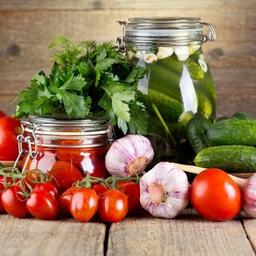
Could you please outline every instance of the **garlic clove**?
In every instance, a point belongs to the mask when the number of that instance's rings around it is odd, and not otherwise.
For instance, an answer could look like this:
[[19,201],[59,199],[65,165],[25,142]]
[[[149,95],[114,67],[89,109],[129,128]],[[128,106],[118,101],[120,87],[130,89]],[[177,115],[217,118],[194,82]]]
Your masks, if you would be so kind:
[[134,51],[130,50],[127,52],[127,56],[129,60],[133,59],[135,57],[136,53]]
[[201,45],[200,44],[196,44],[194,45],[190,45],[189,48],[189,54],[192,55],[193,54],[200,49]]
[[153,160],[154,152],[152,146],[148,138],[141,135],[128,135],[124,137],[115,141],[111,146],[109,150],[106,155],[105,161],[106,167],[108,171],[111,175],[124,176],[135,175],[143,171],[148,164]]
[[146,63],[149,64],[150,64],[157,61],[158,58],[157,57],[154,53],[148,53],[144,54],[143,58]]
[[138,59],[142,59],[144,55],[142,52],[138,51],[135,53],[135,57]]
[[175,47],[174,51],[179,61],[184,61],[188,59],[189,55],[189,47],[187,46],[178,46],[176,47]]
[[248,181],[243,189],[243,208],[246,213],[250,216],[256,218],[256,174],[253,174],[248,180]]
[[208,69],[207,65],[204,59],[199,57],[198,62],[200,66],[204,73],[205,72],[206,73]]
[[189,183],[186,174],[182,170],[177,168],[174,164],[167,162],[161,162],[154,166],[150,171],[143,175],[140,181],[140,200],[142,207],[156,217],[173,218],[177,216],[180,211],[186,207],[188,203],[188,199]]
[[158,59],[162,59],[166,58],[170,56],[174,53],[174,49],[171,47],[159,47],[158,50],[157,57]]

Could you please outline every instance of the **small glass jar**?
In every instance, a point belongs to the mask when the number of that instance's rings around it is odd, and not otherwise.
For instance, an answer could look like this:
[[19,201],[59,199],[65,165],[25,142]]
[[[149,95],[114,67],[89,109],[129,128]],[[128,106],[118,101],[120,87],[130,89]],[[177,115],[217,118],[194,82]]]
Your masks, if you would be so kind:
[[[127,21],[119,21],[123,28],[123,35],[118,40],[120,50],[127,54],[137,65],[146,68],[146,75],[139,81],[138,88],[142,94],[142,98],[150,114],[150,122],[149,133],[160,145],[159,138],[162,138],[164,145],[171,145],[171,149],[183,147],[186,142],[186,126],[189,120],[195,115],[201,116],[209,119],[215,117],[215,103],[216,93],[212,77],[208,65],[205,60],[202,50],[202,44],[206,42],[215,40],[215,32],[212,26],[207,23],[201,22],[199,18],[132,18]],[[182,149],[180,149],[173,153],[181,155]],[[206,28],[208,29],[207,34],[204,33]],[[161,148],[158,146],[158,153]]]
[[32,117],[21,122],[23,129],[23,140],[21,140],[23,151],[23,169],[30,170],[38,169],[45,173],[51,173],[58,169],[63,169],[65,172],[69,170],[73,172],[80,172],[82,176],[89,175],[99,177],[105,177],[109,176],[105,166],[105,156],[109,148],[110,143],[112,139],[112,128],[105,120],[97,119],[73,120],[60,120],[45,118]]

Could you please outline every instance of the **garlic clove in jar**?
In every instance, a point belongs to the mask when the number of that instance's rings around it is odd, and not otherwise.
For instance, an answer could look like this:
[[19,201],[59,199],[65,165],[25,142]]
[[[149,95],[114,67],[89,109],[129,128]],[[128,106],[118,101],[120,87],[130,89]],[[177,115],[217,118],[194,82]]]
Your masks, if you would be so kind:
[[205,72],[206,73],[208,69],[206,62],[205,62],[204,58],[200,58],[199,56],[198,62],[200,66],[204,73]]
[[171,47],[160,47],[158,48],[157,57],[158,59],[162,59],[166,58],[170,56],[174,53],[174,49]]
[[243,189],[243,208],[246,213],[250,216],[255,218],[256,216],[256,174],[253,174],[248,180],[246,184]]
[[167,162],[161,162],[156,165],[150,171],[143,175],[140,181],[140,201],[143,208],[156,217],[169,218],[173,218],[177,216],[179,212],[185,208],[189,202],[188,197],[189,187],[189,183],[185,172],[177,168],[174,164]]
[[154,152],[151,144],[149,139],[141,135],[128,135],[124,137],[115,141],[111,146],[109,150],[106,155],[105,161],[106,167],[108,171],[111,175],[124,176],[136,175],[137,174],[144,171],[145,167],[151,162],[154,156]]
[[150,64],[157,61],[158,58],[157,57],[154,53],[148,53],[144,54],[143,58],[146,63],[149,64]]
[[174,51],[179,61],[184,61],[188,59],[189,55],[189,47],[187,46],[178,46],[176,47],[175,47]]

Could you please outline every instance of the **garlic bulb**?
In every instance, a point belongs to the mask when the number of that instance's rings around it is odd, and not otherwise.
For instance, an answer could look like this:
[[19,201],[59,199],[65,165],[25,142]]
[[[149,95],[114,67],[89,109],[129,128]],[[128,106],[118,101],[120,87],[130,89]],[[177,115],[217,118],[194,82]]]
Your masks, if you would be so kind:
[[256,218],[256,174],[253,174],[248,180],[246,184],[243,188],[243,208],[246,213],[252,217]]
[[182,170],[177,168],[174,164],[167,162],[160,162],[152,169],[150,171],[143,175],[140,181],[140,200],[142,207],[156,217],[173,218],[177,216],[180,211],[184,209],[187,205],[189,200],[188,199],[189,183],[186,174]]
[[111,175],[124,176],[134,175],[143,171],[148,164],[153,160],[154,152],[152,146],[148,138],[141,135],[129,135],[117,140],[112,144],[106,156],[105,161],[106,167],[108,171]]

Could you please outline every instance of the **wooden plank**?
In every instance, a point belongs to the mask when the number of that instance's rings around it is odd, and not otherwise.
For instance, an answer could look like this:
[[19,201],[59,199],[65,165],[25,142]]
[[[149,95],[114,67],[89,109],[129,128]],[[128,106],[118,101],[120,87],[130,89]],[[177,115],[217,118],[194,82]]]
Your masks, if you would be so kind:
[[177,10],[191,9],[195,10],[199,9],[203,10],[207,10],[211,8],[240,8],[240,7],[248,9],[255,6],[255,0],[246,0],[242,2],[239,0],[226,1],[222,0],[209,0],[205,1],[199,0],[195,0],[192,2],[188,0],[173,1],[165,0],[157,1],[159,0],[142,0],[138,1],[130,0],[122,1],[124,0],[72,0],[74,1],[66,0],[54,0],[56,1],[48,0],[41,1],[39,0],[28,0],[24,1],[16,0],[0,0],[0,9],[5,10],[17,10],[50,9],[70,9],[74,10],[95,9],[143,9],[143,10],[147,9],[151,10],[162,9],[179,9]]
[[241,224],[238,220],[220,223],[206,221],[196,217],[183,216],[183,217],[173,220],[158,219],[154,218],[132,219],[128,219],[124,222],[112,225],[110,229],[108,249],[107,256],[118,255],[161,255],[184,256],[188,255],[217,256],[222,255],[229,256],[255,256],[254,252],[248,240]]
[[16,219],[6,215],[2,215],[0,218],[0,255],[3,256],[24,256],[59,255],[63,256],[78,255],[85,255],[92,256],[103,255],[104,240],[105,234],[105,225],[91,222],[85,224],[72,221],[43,221],[32,219]]
[[244,215],[244,220],[242,220],[243,225],[246,232],[249,240],[253,247],[255,252],[256,252],[256,221],[255,219],[251,219],[247,216],[246,218]]
[[[16,105],[15,103],[16,95],[1,95],[0,93],[0,110],[4,111],[7,114],[13,114],[15,110],[15,105]],[[0,89],[2,89],[1,85],[3,84],[0,84]]]

